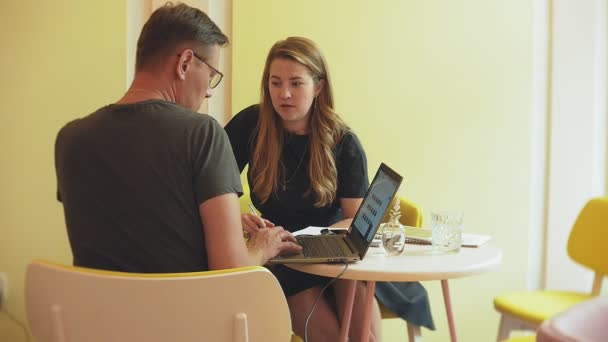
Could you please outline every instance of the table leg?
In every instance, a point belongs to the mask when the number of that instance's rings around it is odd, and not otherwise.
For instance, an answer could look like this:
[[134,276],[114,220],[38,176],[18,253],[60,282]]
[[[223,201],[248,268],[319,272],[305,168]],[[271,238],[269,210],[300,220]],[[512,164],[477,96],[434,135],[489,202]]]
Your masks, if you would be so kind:
[[362,326],[363,331],[361,335],[362,337],[362,341],[369,341],[369,337],[371,329],[371,325],[372,307],[374,299],[375,291],[375,281],[368,281],[367,284],[366,298],[364,311],[364,316]]
[[449,289],[447,280],[441,280],[442,290],[444,299],[450,334],[451,342],[457,342],[457,339],[455,326],[450,297]]
[[347,298],[342,319],[340,333],[340,337],[339,341],[343,342],[347,342],[350,325],[351,320],[355,294],[357,280],[350,280],[348,285],[346,297]]

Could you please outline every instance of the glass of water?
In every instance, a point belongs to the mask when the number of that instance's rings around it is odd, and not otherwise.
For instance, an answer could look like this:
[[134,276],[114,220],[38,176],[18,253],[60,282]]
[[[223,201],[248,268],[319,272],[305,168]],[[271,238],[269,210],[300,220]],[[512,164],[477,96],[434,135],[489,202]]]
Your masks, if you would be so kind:
[[461,246],[462,238],[462,233],[463,213],[459,211],[452,211],[440,210],[431,212],[432,236],[432,245],[434,250],[439,251],[459,251]]

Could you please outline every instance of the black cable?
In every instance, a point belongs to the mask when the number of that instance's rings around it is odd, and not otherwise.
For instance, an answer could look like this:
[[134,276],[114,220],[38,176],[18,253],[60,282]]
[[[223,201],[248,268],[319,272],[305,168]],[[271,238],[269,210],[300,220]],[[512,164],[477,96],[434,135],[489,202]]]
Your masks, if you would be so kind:
[[349,264],[345,261],[342,261],[345,265],[344,269],[334,278],[327,282],[327,284],[322,288],[320,292],[317,296],[315,300],[312,308],[306,319],[305,324],[304,338],[304,342],[308,342],[308,338],[307,334],[309,321],[317,305],[319,300],[327,288],[344,274],[347,269]]
[[30,340],[29,334],[25,325],[16,318],[9,312],[4,308],[0,308],[0,311],[5,313],[10,320],[11,320],[20,327],[23,331],[27,342],[31,341]]

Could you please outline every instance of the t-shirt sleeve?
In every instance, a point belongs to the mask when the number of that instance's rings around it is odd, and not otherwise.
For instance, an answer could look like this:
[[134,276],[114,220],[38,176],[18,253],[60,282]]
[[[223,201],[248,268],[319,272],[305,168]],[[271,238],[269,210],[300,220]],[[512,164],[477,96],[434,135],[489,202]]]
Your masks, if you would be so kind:
[[232,148],[239,170],[242,171],[249,162],[250,155],[252,147],[252,139],[254,139],[252,134],[256,127],[259,114],[259,105],[253,105],[244,109],[235,115],[228,123],[225,127],[226,132],[230,141]]
[[192,141],[193,145],[191,149],[192,153],[193,177],[194,191],[198,205],[209,199],[227,193],[236,193],[240,197],[243,192],[240,180],[240,173],[233,154],[229,140],[223,128],[214,119],[210,118],[208,120],[201,122],[193,133]]
[[338,178],[337,198],[363,198],[369,185],[367,169],[367,161],[365,153],[361,144],[355,134],[351,132],[347,132],[337,146],[337,154],[336,158],[337,162]]

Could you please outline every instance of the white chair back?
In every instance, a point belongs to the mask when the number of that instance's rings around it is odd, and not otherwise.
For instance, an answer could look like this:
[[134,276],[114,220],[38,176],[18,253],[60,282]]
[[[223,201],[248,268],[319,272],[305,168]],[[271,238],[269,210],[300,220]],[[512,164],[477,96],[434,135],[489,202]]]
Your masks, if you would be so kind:
[[179,341],[232,341],[236,342],[257,341],[289,341],[291,337],[290,315],[286,300],[276,278],[264,267],[253,267],[216,271],[175,274],[136,274],[95,270],[55,264],[43,261],[34,261],[27,267],[25,290],[27,316],[32,334],[38,342],[85,342],[138,341],[154,342]]

